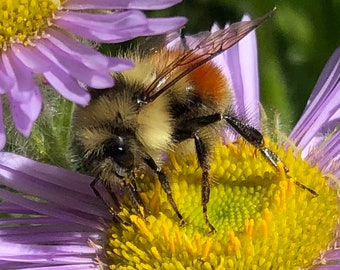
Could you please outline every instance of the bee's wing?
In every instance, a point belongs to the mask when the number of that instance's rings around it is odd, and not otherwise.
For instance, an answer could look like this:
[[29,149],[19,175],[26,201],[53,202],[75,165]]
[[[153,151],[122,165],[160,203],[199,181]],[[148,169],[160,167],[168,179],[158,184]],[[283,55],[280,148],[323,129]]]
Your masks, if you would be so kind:
[[142,41],[138,44],[138,48],[140,53],[142,57],[147,55],[152,54],[162,49],[168,45],[170,43],[174,42],[180,38],[181,34],[181,30],[170,32],[161,35],[146,37],[144,37]]
[[[249,21],[244,21],[231,24],[227,29],[220,30],[198,39],[198,43],[194,45],[194,47],[184,52],[180,57],[176,59],[158,74],[157,78],[151,83],[141,96],[139,101],[142,103],[147,103],[151,102],[161,95],[182,78],[203,64],[209,61],[216,56],[234,45],[254,29],[263,23],[273,15],[275,9],[274,9],[262,17]],[[176,73],[176,72],[179,67],[185,67],[184,72]]]

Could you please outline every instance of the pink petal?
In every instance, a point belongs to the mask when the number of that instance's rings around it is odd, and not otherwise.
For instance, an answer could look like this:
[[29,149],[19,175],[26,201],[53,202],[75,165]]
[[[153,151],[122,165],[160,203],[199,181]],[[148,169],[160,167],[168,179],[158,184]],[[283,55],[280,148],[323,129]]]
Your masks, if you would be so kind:
[[[0,79],[1,83],[0,88],[0,94],[4,94],[10,90],[14,85],[14,83],[12,79],[3,72],[0,69]],[[0,61],[0,68],[1,66],[2,65]],[[1,58],[0,60],[1,62]]]
[[137,10],[133,10],[131,11],[127,11],[110,14],[90,14],[74,12],[72,13],[68,12],[66,13],[60,12],[58,18],[54,23],[57,26],[92,40],[100,42],[112,42],[114,43],[121,42],[140,36],[154,35],[176,30],[185,24],[187,20],[183,17],[151,19],[147,19],[143,13]]
[[[5,152],[0,152],[0,162],[1,166],[5,166],[11,171],[16,171],[29,176],[37,178],[39,181],[57,185],[58,187],[62,187],[82,193],[83,193],[84,197],[88,197],[92,202],[92,200],[96,201],[96,197],[91,188],[90,187],[90,182],[92,181],[92,177],[83,175],[77,172],[72,171],[62,168],[51,165],[38,162],[33,160],[13,153]],[[16,177],[12,174],[13,182]],[[18,181],[25,181],[20,179],[15,181]],[[100,203],[97,205],[101,205]]]
[[302,116],[291,133],[290,136],[303,151],[302,156],[305,157],[311,148],[319,143],[329,131],[330,133],[340,121],[340,102],[339,98],[340,88],[340,48],[338,48],[330,58],[321,74],[304,111]]
[[99,0],[95,1],[91,0],[70,0],[64,5],[66,9],[77,9],[81,10],[86,9],[131,9],[152,10],[165,9],[178,3],[182,0],[156,0],[158,1],[152,0]]
[[177,31],[187,23],[187,19],[184,17],[173,17],[169,18],[153,18],[147,19],[148,23],[147,28],[139,35],[142,36],[157,35],[169,32],[176,31]]
[[[70,55],[74,58],[82,62],[86,66],[91,69],[105,71],[105,70],[116,71],[121,71],[133,67],[133,63],[131,61],[127,60],[118,61],[116,58],[107,57],[103,55],[97,51],[84,45],[65,35],[60,32],[53,29],[48,29],[50,30],[46,31],[49,35],[49,40],[60,50]],[[119,67],[115,66],[119,64]]]
[[320,160],[317,164],[322,168],[325,173],[331,173],[336,174],[339,179],[340,175],[334,172],[340,168],[340,134],[339,130],[336,134],[323,145],[322,146],[321,151],[322,155],[319,155]]
[[12,117],[17,130],[25,136],[28,137],[30,133],[33,126],[34,122],[38,117],[40,113],[42,106],[42,98],[38,87],[35,87],[32,91],[31,99],[24,102],[18,101],[13,98],[11,94],[9,94],[9,98]]
[[0,99],[0,150],[2,150],[5,145],[6,141],[5,126],[4,128],[3,117],[3,113],[2,102]]
[[75,59],[72,54],[68,54],[61,50],[51,42],[47,40],[40,41],[39,48],[40,50],[45,52],[51,60],[53,52],[54,63],[63,70],[71,76],[85,84],[94,88],[107,88],[113,86],[113,77],[109,74],[108,69],[103,70],[99,68],[100,69],[89,69],[82,63],[80,59]]
[[147,22],[144,14],[136,9],[132,11],[127,11],[109,14],[93,14],[74,12],[61,12],[57,13],[58,19],[55,20],[54,25],[92,40],[100,42],[118,42],[125,41],[138,36],[145,27]]
[[46,60],[51,62],[51,66],[50,71],[56,68],[60,69],[70,77],[77,79],[83,83],[98,88],[105,88],[113,86],[113,80],[112,76],[108,72],[108,70],[93,70],[88,68],[84,65],[77,59],[73,59],[72,55],[68,55],[50,42],[49,40],[41,40],[36,46],[37,49]]
[[[258,126],[260,122],[260,112],[259,107],[260,103],[259,92],[259,76],[258,69],[257,48],[256,35],[254,30],[238,43],[242,78],[243,90],[243,105],[245,110],[251,115],[251,119],[256,121]],[[250,20],[249,16],[244,16],[242,21],[248,21]]]
[[[26,256],[36,256],[51,255],[51,253],[57,252],[61,252],[61,251],[66,253],[72,251],[72,245],[60,247],[61,246],[54,246],[52,245],[44,247],[39,250],[37,245],[37,249],[29,249],[25,247],[33,247],[30,245],[19,244],[15,244],[12,242],[8,242],[4,241],[0,241],[1,246],[0,253],[3,257],[7,252],[8,256],[17,254],[21,254],[24,252]],[[77,247],[73,247],[79,249],[79,252],[93,252],[93,248],[90,247],[78,246]]]
[[109,69],[110,71],[119,72],[129,69],[133,68],[134,66],[133,62],[127,59],[118,58],[114,57],[110,58],[109,57],[110,62],[109,65]]
[[51,64],[47,61],[37,53],[34,47],[27,47],[17,43],[12,46],[12,52],[20,62],[33,72],[38,73],[40,73],[48,70]]
[[[257,50],[256,37],[255,31],[252,31],[245,37],[235,45],[213,59],[213,60],[221,69],[223,73],[228,80],[229,84],[234,96],[234,111],[240,116],[248,120],[250,124],[260,129],[260,112],[259,107],[260,103],[259,96],[259,90]],[[215,24],[214,24],[210,32],[215,32],[221,29]],[[241,21],[248,21],[251,19],[246,14]],[[229,26],[228,24],[225,27],[226,30]]]
[[29,69],[20,62],[13,53],[11,49],[6,52],[1,54],[2,58],[4,71],[6,76],[12,80],[13,84],[12,88],[10,90],[12,98],[13,99],[19,102],[25,102],[31,98],[33,89],[37,86],[33,78],[32,73]]
[[[260,102],[259,97],[259,91],[257,50],[256,38],[255,31],[252,31],[238,43],[223,53],[224,60],[227,64],[229,70],[224,72],[228,77],[235,95],[236,109],[239,114],[244,115],[250,120],[252,125],[259,127],[260,125],[260,115],[259,106]],[[249,16],[244,16],[242,21],[248,21],[250,20]]]
[[146,21],[146,17],[143,12],[136,10],[130,10],[126,11],[118,12],[104,14],[100,13],[84,13],[68,11],[59,11],[56,15],[57,18],[55,22],[64,21],[80,27],[86,27],[92,30],[103,32],[109,32],[116,31],[127,30],[131,27],[132,28],[138,26],[145,25]]
[[48,72],[44,73],[45,78],[46,78],[53,87],[63,96],[67,99],[78,104],[85,106],[89,103],[90,99],[90,95],[84,88],[80,87],[77,81],[69,76],[70,75],[66,73],[62,70],[57,68],[54,68],[54,69]]

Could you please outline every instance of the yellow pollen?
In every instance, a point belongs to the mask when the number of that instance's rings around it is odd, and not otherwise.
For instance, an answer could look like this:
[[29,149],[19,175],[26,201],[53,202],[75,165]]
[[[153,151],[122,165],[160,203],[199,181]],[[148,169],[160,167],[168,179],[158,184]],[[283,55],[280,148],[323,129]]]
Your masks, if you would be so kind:
[[152,247],[151,250],[151,251],[154,256],[158,261],[162,261],[162,258],[159,253],[156,247]]
[[179,172],[181,172],[181,167],[177,162],[174,152],[170,151],[172,152],[169,152],[169,157],[172,164],[172,167],[173,165],[175,169]]
[[252,219],[248,220],[247,218],[245,221],[245,230],[248,235],[252,235],[254,224],[254,220]]
[[150,200],[149,204],[150,204],[151,213],[154,215],[158,215],[159,211],[160,211],[159,206],[160,208],[160,199],[161,185],[159,181],[155,182],[154,193]]
[[[281,147],[266,140],[266,146],[282,160],[275,169],[262,155],[254,154],[255,148],[240,140],[224,146],[217,145],[211,166],[211,194],[208,206],[208,217],[218,232],[211,234],[203,216],[201,201],[201,173],[194,153],[185,156],[173,154],[164,168],[170,180],[174,199],[187,224],[179,227],[179,221],[158,181],[151,176],[138,179],[145,207],[145,219],[129,213],[132,209],[124,208],[122,218],[131,220],[131,226],[113,224],[107,232],[108,238],[105,248],[110,269],[243,269],[297,269],[311,266],[332,241],[338,220],[338,201],[337,190],[328,185],[328,178],[319,171],[317,167],[311,167],[308,162],[294,155],[298,151],[290,149],[285,150]],[[316,192],[318,196],[312,195],[304,186]],[[331,181],[339,181],[333,175]],[[285,172],[285,165],[290,171]]]
[[194,256],[196,253],[190,241],[187,237],[184,238],[187,252],[192,256]]
[[4,51],[14,43],[20,43],[26,45],[31,44],[31,40],[38,38],[49,25],[54,13],[60,5],[59,1],[45,0],[2,0],[0,3],[0,50]]

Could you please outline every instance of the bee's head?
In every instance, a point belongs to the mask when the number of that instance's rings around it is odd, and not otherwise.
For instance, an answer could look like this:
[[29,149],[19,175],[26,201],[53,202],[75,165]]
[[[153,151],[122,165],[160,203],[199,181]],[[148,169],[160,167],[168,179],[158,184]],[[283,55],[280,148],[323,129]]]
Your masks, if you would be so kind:
[[129,142],[130,140],[123,136],[117,135],[107,140],[103,143],[102,150],[102,154],[104,159],[108,159],[112,162],[113,166],[114,173],[119,177],[124,177],[126,173],[130,173],[133,170],[135,162],[135,157],[133,151],[131,150],[131,146]]

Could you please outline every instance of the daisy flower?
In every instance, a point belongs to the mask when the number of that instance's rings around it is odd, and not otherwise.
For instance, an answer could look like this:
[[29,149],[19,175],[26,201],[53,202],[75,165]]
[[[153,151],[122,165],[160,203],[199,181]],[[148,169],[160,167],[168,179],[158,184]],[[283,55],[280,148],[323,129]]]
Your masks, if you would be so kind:
[[[99,0],[95,1],[85,0],[80,1],[76,0],[46,0],[42,1],[1,1],[0,6],[0,77],[1,83],[0,94],[5,95],[9,101],[12,118],[17,130],[25,136],[29,135],[33,124],[39,115],[42,107],[42,99],[38,84],[38,78],[44,78],[57,91],[66,98],[80,105],[86,105],[89,101],[90,97],[83,85],[101,89],[113,86],[113,79],[109,72],[122,70],[133,67],[133,63],[126,59],[112,58],[103,55],[84,43],[80,42],[80,38],[102,43],[115,43],[125,41],[140,36],[156,35],[177,29],[187,21],[184,17],[164,18],[147,18],[141,10],[163,9],[171,6],[179,2],[178,0],[161,0],[157,1],[145,0],[138,1],[130,0],[121,1],[117,0]],[[1,106],[0,111],[0,149],[5,145],[5,135]]]
[[[229,269],[295,269],[299,268],[326,269],[339,269],[339,236],[339,200],[337,192],[340,174],[339,159],[340,148],[339,115],[340,101],[336,97],[340,90],[340,47],[328,61],[313,91],[304,113],[292,132],[286,139],[273,141],[266,137],[266,143],[284,162],[289,169],[289,177],[282,171],[275,171],[262,156],[254,152],[254,148],[240,139],[230,140],[224,145],[218,142],[210,171],[214,178],[208,209],[210,220],[218,232],[211,234],[203,218],[201,206],[201,174],[194,153],[183,156],[173,156],[164,166],[170,178],[174,198],[187,224],[180,228],[179,222],[158,182],[148,175],[140,176],[141,195],[149,214],[143,219],[124,208],[120,216],[131,224],[118,224],[113,222],[105,207],[95,196],[90,187],[91,177],[34,161],[12,153],[0,152],[0,182],[5,188],[0,190],[1,205],[0,268],[7,269]],[[254,35],[249,35],[234,47],[214,61],[222,66],[235,91],[236,103],[240,111],[244,108],[254,108],[255,124],[260,125],[256,55]],[[301,183],[313,189],[319,196],[315,196],[296,184]],[[246,101],[247,94],[257,98]],[[247,93],[249,84],[254,93]]]

